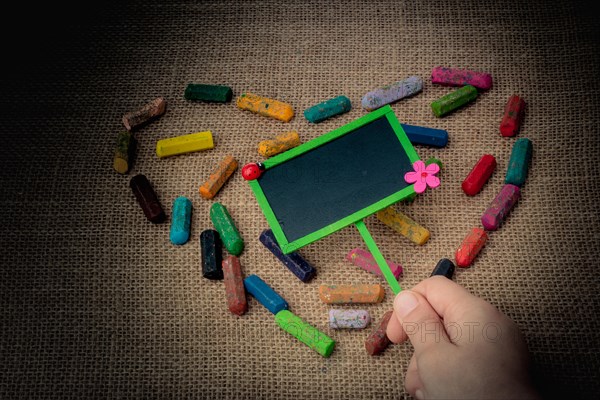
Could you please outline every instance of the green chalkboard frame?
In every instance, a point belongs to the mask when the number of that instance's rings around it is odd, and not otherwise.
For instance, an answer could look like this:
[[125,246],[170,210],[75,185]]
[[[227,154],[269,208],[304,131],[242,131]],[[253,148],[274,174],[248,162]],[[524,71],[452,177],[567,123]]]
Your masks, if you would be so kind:
[[[340,230],[350,225],[354,224],[379,211],[416,193],[412,184],[403,189],[384,198],[333,223],[292,242],[288,241],[262,189],[258,180],[250,180],[249,184],[257,199],[259,205],[283,252],[287,254]],[[409,160],[413,163],[420,159],[398,120],[391,107],[387,105],[361,117],[350,123],[325,134],[301,145],[264,161],[265,170],[276,166],[326,144],[367,124],[380,118],[386,118],[396,135]]]

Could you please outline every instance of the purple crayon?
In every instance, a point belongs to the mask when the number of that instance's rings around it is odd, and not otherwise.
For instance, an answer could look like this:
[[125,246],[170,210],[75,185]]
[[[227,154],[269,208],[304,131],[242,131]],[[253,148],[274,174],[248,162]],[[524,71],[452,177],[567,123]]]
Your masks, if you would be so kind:
[[416,76],[412,76],[404,80],[399,81],[367,93],[362,99],[361,103],[363,108],[369,111],[371,111],[390,103],[394,102],[403,98],[411,96],[421,91],[423,87],[423,82],[421,78]]
[[284,254],[276,240],[271,229],[267,229],[262,232],[259,239],[268,250],[274,255],[295,275],[302,281],[306,283],[312,279],[316,273],[315,268],[306,261],[299,253],[295,252]]
[[497,230],[504,219],[520,198],[520,189],[518,186],[510,184],[505,184],[501,190],[484,213],[481,219],[482,224],[486,230],[490,231]]
[[[383,277],[381,270],[371,253],[365,250],[358,248],[353,249],[347,254],[346,259],[355,265],[361,268],[378,276]],[[398,279],[402,273],[403,270],[401,265],[392,263],[388,260],[386,260],[391,271],[395,278]]]
[[438,66],[432,69],[432,83],[447,86],[461,86],[470,85],[482,90],[489,90],[492,86],[492,77],[490,74],[468,70],[463,70]]

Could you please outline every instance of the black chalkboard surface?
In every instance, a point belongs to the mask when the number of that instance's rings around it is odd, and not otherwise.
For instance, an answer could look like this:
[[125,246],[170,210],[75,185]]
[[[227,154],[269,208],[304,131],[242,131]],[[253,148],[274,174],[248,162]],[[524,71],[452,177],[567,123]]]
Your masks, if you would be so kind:
[[257,179],[249,182],[273,232],[283,251],[288,253],[358,221],[414,193],[413,186],[405,183],[404,174],[413,170],[412,163],[419,159],[391,108],[387,106],[366,115],[351,123],[286,152],[265,161],[265,172]]

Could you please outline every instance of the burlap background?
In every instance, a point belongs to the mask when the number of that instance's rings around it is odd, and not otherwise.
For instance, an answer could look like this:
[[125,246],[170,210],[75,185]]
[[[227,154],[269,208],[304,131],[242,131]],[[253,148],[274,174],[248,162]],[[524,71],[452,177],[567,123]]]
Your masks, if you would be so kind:
[[[261,159],[256,150],[258,141],[295,128],[305,142],[364,115],[359,99],[370,89],[413,75],[424,77],[424,92],[392,106],[401,122],[445,129],[451,134],[447,148],[416,147],[423,160],[433,155],[443,160],[442,186],[419,197],[413,204],[396,206],[432,231],[430,242],[419,248],[370,217],[366,222],[385,256],[406,267],[401,286],[409,288],[427,276],[439,258],[451,256],[501,186],[514,138],[501,138],[498,128],[505,102],[513,92],[522,95],[529,105],[520,137],[529,137],[534,143],[533,163],[520,202],[471,268],[458,271],[455,280],[509,314],[522,328],[534,357],[537,380],[545,394],[591,396],[599,390],[598,202],[598,26],[586,7],[570,2],[406,1],[212,2],[204,4],[139,2],[108,7],[81,5],[74,18],[49,6],[43,11],[24,8],[19,30],[3,32],[7,45],[1,98],[0,197],[2,206],[0,272],[0,398],[9,398],[365,398],[404,398],[403,375],[413,350],[409,344],[393,346],[379,357],[369,357],[362,346],[368,332],[332,332],[326,322],[328,307],[318,300],[317,289],[321,283],[378,282],[377,278],[349,264],[343,257],[352,248],[365,245],[353,226],[300,251],[318,270],[318,276],[307,285],[292,276],[257,240],[267,223],[239,171],[215,199],[228,207],[247,243],[241,258],[245,274],[257,273],[287,299],[294,313],[331,335],[338,343],[332,356],[326,360],[277,328],[270,313],[252,299],[248,314],[238,319],[227,311],[222,283],[201,278],[198,235],[211,224],[207,213],[212,202],[200,198],[196,189],[225,154],[232,154],[243,164]],[[168,241],[169,222],[153,226],[144,217],[129,188],[129,178],[141,172],[152,181],[168,214],[176,196],[187,195],[194,204],[192,238],[185,246],[174,246]],[[442,119],[434,118],[428,104],[452,89],[432,85],[429,76],[436,64],[491,72],[495,86],[467,107]],[[182,98],[188,82],[231,85],[236,96],[245,90],[292,103],[297,115],[288,125],[237,109],[234,103],[222,105],[191,103]],[[116,135],[122,128],[120,117],[160,95],[169,101],[164,117],[135,134],[139,142],[136,163],[128,176],[119,176],[111,168]],[[153,152],[157,139],[211,129],[218,137],[215,150],[161,160]],[[465,197],[459,185],[483,152],[496,155],[498,169],[479,196]],[[351,112],[314,126],[302,117],[304,108],[344,93],[355,105]],[[389,288],[384,303],[367,307],[377,321],[394,299]],[[12,40],[26,30],[36,33],[35,39]]]

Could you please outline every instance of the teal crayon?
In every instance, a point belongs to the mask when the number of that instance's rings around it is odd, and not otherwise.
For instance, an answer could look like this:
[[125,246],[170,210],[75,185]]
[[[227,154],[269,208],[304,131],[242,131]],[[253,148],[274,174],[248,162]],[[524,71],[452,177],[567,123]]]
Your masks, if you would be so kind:
[[505,184],[512,184],[520,187],[525,183],[528,173],[530,163],[532,156],[532,142],[527,138],[520,138],[514,143],[509,162],[505,179]]

